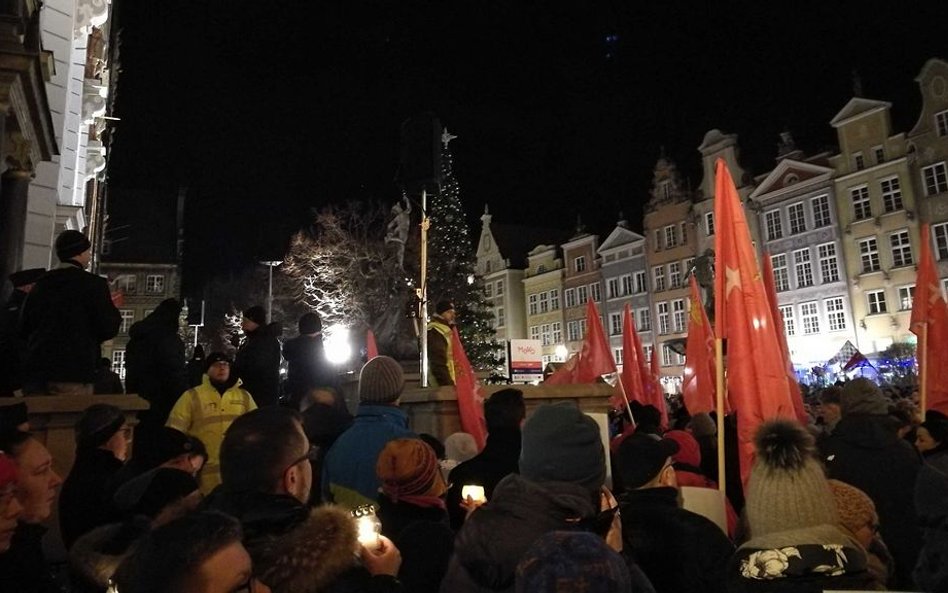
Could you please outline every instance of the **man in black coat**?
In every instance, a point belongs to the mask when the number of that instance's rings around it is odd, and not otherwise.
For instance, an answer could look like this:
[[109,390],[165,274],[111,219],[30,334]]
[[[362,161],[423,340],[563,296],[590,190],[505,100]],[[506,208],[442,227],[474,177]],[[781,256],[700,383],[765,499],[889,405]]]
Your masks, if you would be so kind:
[[519,472],[519,459],[521,451],[521,426],[525,417],[525,406],[522,391],[510,388],[495,392],[484,404],[484,410],[488,436],[484,449],[476,456],[456,466],[450,473],[449,481],[452,485],[447,494],[446,501],[452,528],[459,530],[466,516],[466,510],[461,507],[461,493],[464,485],[479,485],[484,487],[486,497],[489,501],[497,484],[507,475]]
[[33,268],[12,273],[9,277],[14,289],[0,313],[0,359],[6,368],[4,373],[0,374],[0,397],[7,397],[14,396],[16,392],[22,388],[22,369],[25,345],[19,334],[19,326],[22,306],[37,280],[45,274],[46,270],[42,268]]
[[152,408],[138,415],[141,422],[138,432],[152,430],[165,424],[170,411],[181,395],[189,388],[186,369],[184,344],[178,334],[182,304],[177,299],[166,299],[148,316],[132,325],[129,331],[130,338],[126,348],[126,390],[148,400]]
[[680,449],[676,441],[638,432],[625,439],[620,446],[615,465],[624,490],[618,497],[623,528],[624,553],[638,564],[652,583],[657,593],[726,592],[726,565],[735,548],[721,529],[707,518],[682,508],[679,503],[679,494],[672,457]]
[[56,238],[55,247],[61,264],[38,280],[24,304],[20,334],[27,342],[24,369],[24,388],[26,392],[60,394],[64,393],[92,394],[101,343],[116,336],[121,323],[121,315],[113,303],[107,280],[85,271],[91,260],[91,243],[81,232],[67,229]]
[[286,389],[289,398],[287,403],[294,409],[299,409],[301,399],[315,387],[325,388],[336,391],[336,383],[331,367],[326,359],[322,338],[321,321],[317,314],[310,312],[303,315],[298,321],[299,336],[289,340],[283,345],[283,356],[288,363]]
[[254,306],[244,311],[241,325],[246,337],[245,341],[238,351],[235,358],[235,373],[242,381],[242,387],[249,392],[259,407],[277,405],[279,398],[281,351],[280,344],[275,333],[276,324],[268,325],[266,311],[260,306]]
[[914,590],[911,574],[919,554],[921,541],[914,505],[914,495],[916,479],[921,463],[918,453],[909,443],[899,437],[888,415],[888,403],[878,386],[865,378],[857,378],[844,385],[840,400],[842,416],[831,435],[819,443],[829,477],[848,483],[864,491],[874,502],[879,518],[880,535],[894,557],[898,589]]

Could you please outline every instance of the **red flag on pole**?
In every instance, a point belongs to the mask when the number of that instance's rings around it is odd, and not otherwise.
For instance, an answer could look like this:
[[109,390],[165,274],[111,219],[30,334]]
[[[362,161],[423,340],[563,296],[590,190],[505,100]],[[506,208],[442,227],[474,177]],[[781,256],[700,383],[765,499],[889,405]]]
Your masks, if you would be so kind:
[[698,284],[693,274],[690,278],[691,297],[691,306],[686,347],[686,360],[683,376],[682,393],[685,405],[691,415],[702,412],[708,413],[715,409],[715,382],[714,335],[700,297]]
[[645,383],[645,364],[641,357],[641,348],[638,344],[637,333],[632,318],[630,306],[627,302],[624,308],[623,319],[623,365],[621,378],[627,397],[631,400],[646,404]]
[[463,348],[458,331],[455,325],[452,336],[452,354],[454,362],[456,395],[459,409],[459,414],[462,430],[472,435],[478,447],[478,450],[482,450],[486,442],[486,425],[483,408],[483,398],[480,393],[480,387],[470,363]]
[[910,330],[918,336],[917,356],[921,378],[921,401],[924,411],[932,409],[948,414],[948,308],[941,292],[938,272],[931,249],[928,223],[920,225],[920,254],[911,317]]
[[738,418],[738,437],[742,479],[746,484],[754,456],[753,437],[759,425],[768,419],[796,417],[783,357],[774,355],[782,352],[742,205],[731,176],[723,159],[717,159],[716,166],[715,213],[715,319],[717,336],[726,340],[727,362],[727,395],[732,409],[736,410]]
[[658,348],[653,348],[650,363],[650,371],[648,374],[648,381],[646,385],[646,391],[648,399],[647,403],[655,407],[661,413],[661,429],[667,429],[668,425],[668,419],[666,403],[664,395],[664,390],[661,383],[661,377]]
[[544,383],[553,385],[562,384],[596,383],[602,375],[616,373],[616,365],[605,336],[597,307],[591,298],[587,303],[586,335],[583,340],[581,351],[570,358],[565,365],[552,374]]
[[771,311],[772,322],[778,335],[782,355],[787,371],[789,389],[797,419],[805,426],[808,422],[808,416],[804,407],[802,393],[794,371],[789,349],[783,318],[779,308],[776,293],[775,277],[770,256],[766,251],[763,255],[763,279]]
[[376,339],[372,330],[368,328],[366,336],[366,351],[367,361],[371,360],[379,355]]

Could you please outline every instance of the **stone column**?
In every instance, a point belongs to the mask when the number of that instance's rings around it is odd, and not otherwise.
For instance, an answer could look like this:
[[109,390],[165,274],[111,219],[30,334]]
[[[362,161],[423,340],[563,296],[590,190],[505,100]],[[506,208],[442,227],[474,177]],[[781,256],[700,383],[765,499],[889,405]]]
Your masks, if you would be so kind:
[[6,160],[8,166],[0,178],[0,279],[3,283],[2,297],[8,296],[7,276],[18,269],[22,261],[25,238],[28,200],[28,190],[33,174],[28,155],[29,143],[17,132],[12,132],[8,137],[8,142],[5,150]]

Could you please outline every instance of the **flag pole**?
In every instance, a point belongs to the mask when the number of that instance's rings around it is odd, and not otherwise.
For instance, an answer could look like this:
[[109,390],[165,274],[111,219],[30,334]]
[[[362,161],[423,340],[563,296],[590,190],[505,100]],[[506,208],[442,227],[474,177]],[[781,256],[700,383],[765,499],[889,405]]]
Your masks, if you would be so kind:
[[617,384],[619,385],[620,391],[626,406],[632,426],[635,427],[636,423],[634,417],[630,404],[628,396],[625,390],[624,384],[622,380],[621,374],[617,372]]
[[920,384],[919,395],[919,402],[921,415],[923,421],[925,418],[927,401],[928,381],[928,369],[927,350],[928,332],[929,326],[927,322],[922,327],[921,349],[917,348],[917,355],[920,349],[919,366]]
[[723,349],[723,339],[719,337],[715,338],[716,394],[717,436],[718,485],[720,491],[726,496],[725,446],[724,435],[724,407],[725,387]]

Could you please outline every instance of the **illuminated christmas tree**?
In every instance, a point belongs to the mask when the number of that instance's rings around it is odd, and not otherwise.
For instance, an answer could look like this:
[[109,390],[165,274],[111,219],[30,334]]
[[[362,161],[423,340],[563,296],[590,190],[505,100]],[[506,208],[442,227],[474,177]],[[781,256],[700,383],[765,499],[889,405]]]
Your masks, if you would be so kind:
[[475,274],[476,255],[459,195],[459,185],[453,171],[453,157],[448,143],[455,138],[445,129],[442,135],[441,174],[441,191],[429,198],[428,211],[431,224],[428,236],[428,289],[429,313],[433,313],[434,305],[440,300],[451,300],[455,305],[458,316],[457,324],[465,350],[473,366],[477,369],[488,369],[496,366],[501,346],[494,340],[494,329],[490,326],[493,317],[484,293],[482,280]]

